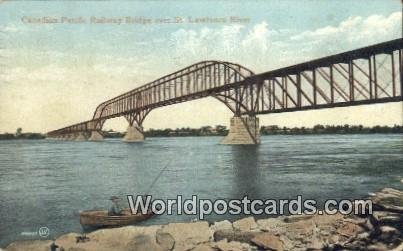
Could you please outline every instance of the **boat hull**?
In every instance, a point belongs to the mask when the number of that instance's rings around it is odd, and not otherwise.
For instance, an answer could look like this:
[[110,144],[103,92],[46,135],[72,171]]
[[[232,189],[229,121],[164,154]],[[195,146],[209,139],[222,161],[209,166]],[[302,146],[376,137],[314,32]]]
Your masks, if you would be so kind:
[[80,213],[80,224],[85,228],[98,228],[113,227],[117,227],[131,225],[135,224],[135,223],[149,219],[154,214],[150,211],[146,214],[131,214],[130,209],[126,209],[122,211],[122,215],[118,215],[114,216],[108,215],[108,212],[103,210],[94,210],[84,211]]

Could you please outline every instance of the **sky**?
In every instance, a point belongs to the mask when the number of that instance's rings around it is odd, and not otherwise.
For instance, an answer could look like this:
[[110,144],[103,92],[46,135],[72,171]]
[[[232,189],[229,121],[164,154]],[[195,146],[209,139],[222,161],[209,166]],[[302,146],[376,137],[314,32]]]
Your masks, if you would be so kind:
[[[241,64],[257,73],[263,72],[397,38],[402,37],[402,8],[400,0],[338,0],[283,0],[279,1],[0,1],[0,132],[15,132],[16,128],[22,127],[24,131],[45,132],[90,119],[99,103],[199,61],[208,60],[223,60]],[[362,124],[367,126],[403,124],[403,103],[386,104],[266,115],[259,115],[262,125],[297,126],[312,126],[316,124]],[[151,112],[144,122],[144,128],[200,127],[206,125],[228,125],[232,114],[225,106],[211,97],[157,109]],[[127,123],[123,117],[106,121],[104,129],[125,130]],[[126,20],[126,16],[139,21],[152,20],[152,23],[117,23],[119,19]],[[201,18],[226,20],[226,22],[194,22]],[[181,19],[181,23],[163,23],[156,20]],[[63,23],[47,23],[50,19],[64,20]],[[106,23],[98,23],[103,19],[108,19]],[[228,21],[232,18],[240,21]]]

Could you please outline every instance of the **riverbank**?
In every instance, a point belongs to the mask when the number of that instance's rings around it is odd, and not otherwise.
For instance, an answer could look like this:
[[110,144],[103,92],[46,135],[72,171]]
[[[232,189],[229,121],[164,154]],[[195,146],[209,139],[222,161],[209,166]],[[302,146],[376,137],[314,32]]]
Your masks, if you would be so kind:
[[[260,131],[261,135],[314,135],[321,134],[319,135],[328,134],[373,134],[377,133],[390,134],[403,133],[403,126],[397,125],[393,126],[383,126],[365,127],[361,125],[335,125],[329,126],[317,125],[311,128],[301,127],[295,127],[291,128],[285,127],[280,127],[276,125],[270,126],[261,126]],[[219,125],[214,127],[209,126],[205,126],[198,128],[155,129],[151,129],[144,131],[144,137],[187,137],[210,136],[226,136],[228,133],[226,126]],[[24,133],[19,135],[8,133],[0,134],[0,140],[31,139],[42,139],[46,138],[46,134],[38,133]],[[101,132],[104,138],[122,138],[125,136],[125,132],[119,132],[111,130]]]
[[[80,235],[76,233],[65,234],[57,238],[55,243],[67,251],[86,251],[95,250],[99,251],[116,250],[153,250],[157,251],[170,250],[192,250],[196,251],[213,250],[348,250],[393,250],[397,251],[403,249],[403,191],[386,188],[381,191],[371,195],[374,211],[372,215],[313,215],[285,216],[274,218],[256,220],[251,216],[231,223],[226,220],[210,224],[204,221],[185,223],[174,223],[144,227],[140,226],[131,226],[119,228],[98,230],[87,234],[85,241],[76,242]],[[53,241],[47,240],[33,240],[31,241],[17,241],[10,244],[5,250],[9,251],[26,250],[48,250]]]
[[0,134],[0,140],[28,140],[26,139],[30,140],[45,139],[46,137],[46,135],[45,134],[37,133],[24,133],[19,135],[8,133],[3,133],[5,134]]

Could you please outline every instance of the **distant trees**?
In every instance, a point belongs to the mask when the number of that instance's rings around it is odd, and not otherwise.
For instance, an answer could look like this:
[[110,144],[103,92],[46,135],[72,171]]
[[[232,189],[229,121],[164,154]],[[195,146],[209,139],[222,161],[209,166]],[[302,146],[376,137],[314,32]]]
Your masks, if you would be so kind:
[[144,132],[145,136],[148,137],[162,137],[183,136],[221,136],[225,135],[229,132],[228,131],[225,126],[219,125],[215,126],[217,127],[205,126],[196,129],[187,127],[186,128],[166,129],[151,129],[147,131]]
[[[279,134],[283,135],[306,134],[361,134],[384,133],[403,133],[403,125],[394,125],[393,127],[387,126],[364,127],[363,125],[326,125],[326,126],[318,124],[311,128],[301,127],[295,127],[291,128],[285,127],[280,127],[276,125],[265,126],[261,126],[260,131],[262,135],[274,135]],[[204,126],[200,128],[188,128],[190,127],[172,129],[168,128],[164,129],[150,129],[144,132],[146,137],[167,137],[190,136],[224,136],[228,134],[228,130],[226,126],[218,125],[214,127],[210,126]],[[17,139],[41,139],[45,138],[45,135],[38,133],[23,133],[22,128],[18,128],[14,134],[8,133],[0,134],[0,140]],[[109,130],[102,132],[106,138],[123,138],[124,133]]]
[[22,133],[22,128],[17,128],[15,135],[16,137],[20,137]]
[[271,126],[261,126],[261,135],[280,134],[353,134],[368,133],[366,134],[373,133],[403,133],[403,126],[399,125],[394,125],[393,127],[385,126],[364,127],[363,125],[351,125],[345,124],[347,125],[325,125],[327,126],[320,125],[316,125],[311,128],[299,127],[289,128],[285,127],[281,128],[275,125]]
[[17,128],[15,133],[14,134],[8,133],[0,134],[0,140],[20,139],[44,139],[45,135],[40,134],[42,133],[24,133],[22,132],[22,128]]

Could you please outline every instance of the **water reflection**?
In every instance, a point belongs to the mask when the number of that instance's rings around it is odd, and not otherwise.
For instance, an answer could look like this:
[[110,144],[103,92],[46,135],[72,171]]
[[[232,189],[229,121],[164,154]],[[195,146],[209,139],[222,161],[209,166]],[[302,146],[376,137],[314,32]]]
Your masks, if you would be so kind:
[[232,198],[242,199],[246,194],[250,198],[263,198],[263,192],[260,185],[262,181],[261,169],[259,167],[259,146],[253,145],[233,145],[232,148],[232,164],[234,172]]

